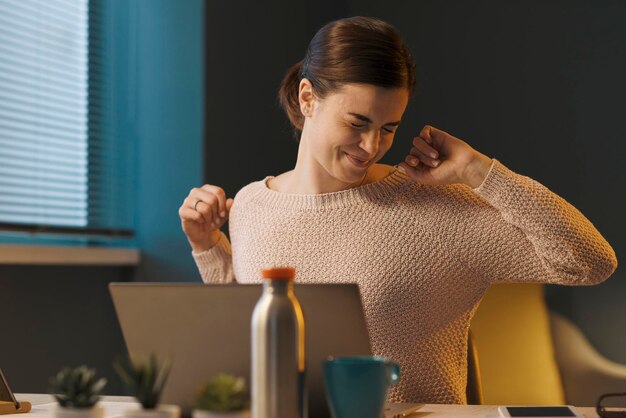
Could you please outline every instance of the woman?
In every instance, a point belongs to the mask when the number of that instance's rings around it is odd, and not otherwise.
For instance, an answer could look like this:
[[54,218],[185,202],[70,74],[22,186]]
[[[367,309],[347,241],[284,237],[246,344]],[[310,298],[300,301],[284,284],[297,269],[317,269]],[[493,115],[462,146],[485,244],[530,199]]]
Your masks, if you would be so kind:
[[[407,159],[394,167],[377,163],[391,147],[394,134],[415,87],[414,64],[408,50],[394,27],[376,18],[354,17],[331,22],[319,30],[311,41],[304,60],[289,68],[278,95],[300,141],[295,169],[242,187],[233,201],[220,187],[208,184],[191,191],[178,212],[204,282],[259,282],[261,269],[270,264],[296,266],[298,283],[359,283],[374,354],[395,358],[403,369],[403,379],[391,389],[390,400],[400,402],[465,403],[467,336],[470,320],[487,288],[496,282],[534,282],[586,285],[602,282],[616,269],[617,261],[612,247],[579,211],[535,180],[512,172],[499,161],[482,154],[462,140],[427,124],[414,139]],[[231,243],[219,228],[229,219]]]

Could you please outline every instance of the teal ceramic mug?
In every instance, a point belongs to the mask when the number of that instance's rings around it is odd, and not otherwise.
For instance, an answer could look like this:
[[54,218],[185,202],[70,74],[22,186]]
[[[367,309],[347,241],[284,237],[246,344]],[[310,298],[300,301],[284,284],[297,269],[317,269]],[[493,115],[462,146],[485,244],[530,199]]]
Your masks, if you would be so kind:
[[390,385],[396,383],[400,377],[400,369],[396,363],[383,357],[369,356],[357,356],[353,357],[330,357],[324,363],[325,391],[330,410],[333,418],[381,418]]

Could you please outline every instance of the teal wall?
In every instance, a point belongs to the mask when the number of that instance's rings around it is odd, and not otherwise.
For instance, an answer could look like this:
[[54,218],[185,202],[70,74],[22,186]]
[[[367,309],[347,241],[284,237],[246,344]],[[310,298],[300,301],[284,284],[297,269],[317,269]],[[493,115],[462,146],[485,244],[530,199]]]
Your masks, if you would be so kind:
[[[200,0],[161,0],[141,1],[135,0],[127,4],[137,16],[133,21],[133,31],[136,38],[136,74],[136,114],[138,185],[135,205],[137,240],[142,252],[142,262],[133,277],[138,281],[200,281],[188,243],[181,229],[178,209],[190,189],[202,184],[202,165],[204,125],[204,2]],[[128,0],[116,0],[124,4]]]

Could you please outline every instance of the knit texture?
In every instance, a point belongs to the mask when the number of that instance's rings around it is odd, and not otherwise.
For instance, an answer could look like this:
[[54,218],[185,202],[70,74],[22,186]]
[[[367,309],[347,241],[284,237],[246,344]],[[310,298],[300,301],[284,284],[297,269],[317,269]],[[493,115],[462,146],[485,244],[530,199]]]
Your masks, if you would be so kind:
[[471,318],[488,287],[495,282],[535,282],[580,285],[596,284],[608,278],[618,266],[614,251],[589,220],[570,204],[533,179],[513,172],[494,158],[484,182],[475,189],[463,184],[432,186],[418,184],[399,170],[376,182],[342,191],[315,195],[289,194],[268,189],[266,182],[273,176],[249,184],[236,193],[229,220],[231,244],[223,233],[217,245],[207,251],[192,254],[205,283],[237,282],[244,283],[261,283],[260,270],[269,265],[287,265],[296,267],[296,283],[359,283],[373,354],[392,358],[401,365],[401,381],[392,387],[389,400],[395,402],[466,403],[467,335]]

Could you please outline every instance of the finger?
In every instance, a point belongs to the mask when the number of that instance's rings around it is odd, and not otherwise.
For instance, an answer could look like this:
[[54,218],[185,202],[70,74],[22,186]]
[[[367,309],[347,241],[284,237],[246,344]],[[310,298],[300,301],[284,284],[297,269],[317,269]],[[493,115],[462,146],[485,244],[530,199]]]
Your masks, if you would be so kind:
[[423,153],[424,155],[428,155],[432,158],[438,158],[439,153],[437,149],[427,143],[425,138],[418,136],[413,139],[413,146]]
[[421,163],[418,157],[412,156],[413,155],[409,155],[405,158],[405,161],[409,166],[413,167],[417,167]]
[[440,160],[436,158],[432,158],[426,155],[419,150],[415,148],[411,148],[409,154],[417,158],[422,162],[433,167],[435,167],[439,165],[440,164]]
[[234,200],[233,198],[229,198],[226,202],[227,212],[230,213],[230,211],[234,202]]
[[198,199],[195,197],[189,196],[186,200],[181,210],[184,209],[190,210],[197,213],[202,217],[203,221],[202,223],[211,223],[212,219],[210,215],[210,210],[209,205],[200,199]]
[[182,207],[179,211],[179,215],[181,219],[182,222],[196,222],[202,224],[206,223],[202,215],[198,212],[194,210],[192,210],[186,207]]
[[196,192],[192,192],[184,201],[182,206],[195,210],[200,206],[200,203],[203,199],[199,197]]
[[222,218],[226,216],[226,195],[223,189],[217,186],[209,185],[203,185],[202,189],[212,193],[217,196],[219,205],[218,210],[219,214]]
[[405,173],[411,177],[413,177],[416,175],[417,171],[417,169],[409,165],[405,162],[404,162],[397,164],[398,169],[399,168],[402,168]]
[[430,132],[431,132],[432,127],[429,125],[425,125],[420,132],[419,137],[422,137],[427,144],[432,145],[433,145],[433,143]]
[[447,137],[450,136],[447,132],[434,127],[431,125],[425,125],[425,126],[419,136],[426,138],[426,142],[430,145],[437,148],[441,148]]
[[431,146],[436,148],[440,147],[445,139],[447,133],[434,127],[431,125],[425,125],[419,135],[420,137],[424,138],[427,143]]
[[184,201],[182,205],[179,209],[179,214],[181,213],[183,209],[190,209],[194,211],[196,211],[195,206],[196,208],[196,201],[198,205],[200,204],[200,200],[192,196],[196,193],[192,190],[189,195]]
[[[201,195],[202,199],[197,199],[196,197],[192,197],[189,199],[193,204],[190,203],[189,208],[194,211],[199,213],[204,219],[206,224],[214,225],[216,222],[215,216],[213,208],[216,204],[216,197],[210,194],[206,196],[202,196]],[[193,195],[198,196],[197,192]]]
[[211,218],[211,224],[213,227],[217,227],[219,223],[219,217],[218,213],[219,209],[219,200],[217,196],[213,194],[209,194],[208,200],[209,208],[207,211],[210,214]]
[[185,201],[188,207],[189,207],[195,210],[196,208],[196,203],[201,200],[205,200],[206,196],[200,188],[192,188],[187,197]]
[[[219,200],[218,196],[213,193],[201,188],[195,190],[194,195],[196,199],[202,201],[198,203],[194,202],[194,209],[199,210],[203,213],[209,213],[211,214],[209,222],[218,222]],[[205,206],[209,206],[206,209]],[[202,211],[201,208],[205,208]]]

